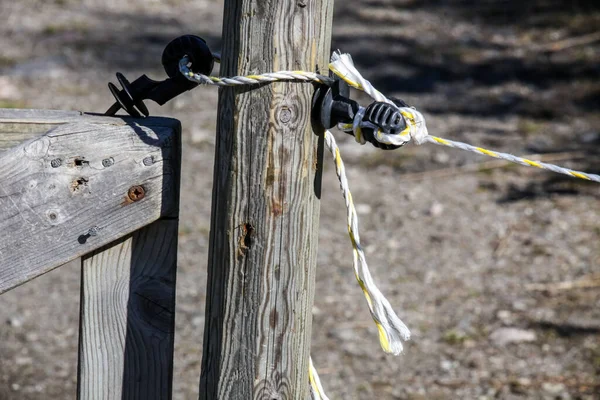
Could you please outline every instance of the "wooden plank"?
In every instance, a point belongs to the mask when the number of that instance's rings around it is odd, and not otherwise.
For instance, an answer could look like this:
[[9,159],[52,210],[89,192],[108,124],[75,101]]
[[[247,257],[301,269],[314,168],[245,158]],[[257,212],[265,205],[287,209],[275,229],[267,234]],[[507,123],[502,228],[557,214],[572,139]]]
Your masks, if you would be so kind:
[[[7,149],[15,146],[24,141],[40,136],[51,129],[61,125],[69,123],[82,122],[118,125],[123,126],[136,120],[132,118],[124,116],[118,117],[108,117],[96,114],[85,114],[79,111],[43,110],[9,109],[0,109],[0,152]],[[145,119],[145,124],[149,126],[173,126],[173,120],[166,118],[149,117]]]
[[[20,144],[0,154],[0,294],[73,259],[88,253],[144,226],[163,216],[178,215],[176,196],[179,180],[180,123],[176,120],[151,118],[144,119],[116,118],[55,113],[14,110],[1,110],[0,115],[0,126],[20,126],[19,131],[26,131],[32,125],[52,124],[56,126],[43,135]],[[131,201],[127,193],[133,186],[142,186],[146,196],[138,201]]]
[[175,311],[175,287],[177,248],[177,220],[160,220],[83,258],[78,391],[78,398],[89,400],[135,399],[152,400],[169,400],[172,395],[172,383]]
[[[318,234],[320,167],[319,138],[310,128],[311,85],[296,83],[276,83],[252,88],[227,88],[220,91],[209,260],[209,276],[200,395],[203,399],[306,399],[308,386],[308,366]],[[221,75],[232,76],[283,70],[302,70],[327,72],[333,7],[332,0],[287,0],[263,2],[254,0],[226,0],[225,4],[223,49]]]
[[4,123],[0,122],[0,151],[2,151],[15,146],[25,141],[42,135],[48,131],[54,128],[59,124],[46,123],[42,124],[29,124],[5,122]]

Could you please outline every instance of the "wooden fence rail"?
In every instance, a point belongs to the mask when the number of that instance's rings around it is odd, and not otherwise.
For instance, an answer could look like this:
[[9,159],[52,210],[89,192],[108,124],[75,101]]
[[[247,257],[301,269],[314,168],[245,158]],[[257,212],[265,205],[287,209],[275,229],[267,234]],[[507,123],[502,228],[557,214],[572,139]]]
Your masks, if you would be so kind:
[[0,294],[75,259],[82,259],[82,271],[78,397],[84,399],[167,399],[171,397],[173,356],[175,290],[180,163],[180,123],[166,118],[126,119],[87,115],[76,112],[30,110],[0,110]]

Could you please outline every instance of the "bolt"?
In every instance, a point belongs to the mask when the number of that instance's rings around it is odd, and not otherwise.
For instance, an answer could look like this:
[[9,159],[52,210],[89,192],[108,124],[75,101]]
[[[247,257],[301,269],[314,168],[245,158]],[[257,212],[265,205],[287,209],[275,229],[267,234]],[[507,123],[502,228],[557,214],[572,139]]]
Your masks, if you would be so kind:
[[138,201],[144,198],[145,196],[145,191],[143,187],[141,186],[132,186],[128,191],[128,196],[131,201]]
[[106,168],[111,166],[114,165],[114,160],[111,156],[110,158],[103,159],[102,162],[103,167],[105,167]]
[[62,160],[60,158],[56,158],[56,159],[51,160],[51,166],[54,168],[56,168],[62,165]]
[[146,166],[151,166],[155,161],[153,156],[148,156],[143,159],[143,164]]

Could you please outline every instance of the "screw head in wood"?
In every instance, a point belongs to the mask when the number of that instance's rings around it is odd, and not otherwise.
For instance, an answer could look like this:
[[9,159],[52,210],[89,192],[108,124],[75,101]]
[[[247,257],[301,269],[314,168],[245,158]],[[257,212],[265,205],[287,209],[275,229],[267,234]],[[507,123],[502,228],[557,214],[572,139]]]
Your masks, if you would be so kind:
[[107,168],[108,167],[112,166],[114,164],[114,160],[111,156],[110,158],[103,159],[102,162],[103,167]]
[[138,185],[134,186],[132,186],[128,191],[128,198],[132,201],[138,201],[144,198],[145,196],[145,191],[143,187]]
[[152,166],[150,165],[154,164],[154,157],[152,156],[148,156],[143,159],[143,164],[146,166]]
[[54,210],[49,210],[46,214],[47,218],[48,218],[50,223],[53,224],[55,224],[59,222],[59,216],[58,211]]

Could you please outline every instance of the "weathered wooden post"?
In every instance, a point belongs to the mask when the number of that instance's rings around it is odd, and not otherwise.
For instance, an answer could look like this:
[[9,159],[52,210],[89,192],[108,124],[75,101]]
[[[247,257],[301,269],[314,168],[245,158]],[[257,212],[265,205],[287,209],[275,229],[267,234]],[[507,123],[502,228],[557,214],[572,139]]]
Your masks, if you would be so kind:
[[[314,89],[310,84],[290,83],[275,83],[251,88],[225,88],[220,92],[209,258],[209,276],[200,395],[204,399],[306,399],[308,387],[308,364],[318,235],[320,167],[319,137],[311,130],[310,117],[311,97]],[[327,73],[330,47],[333,0],[225,0],[221,76],[232,76],[283,70],[303,70]]]

